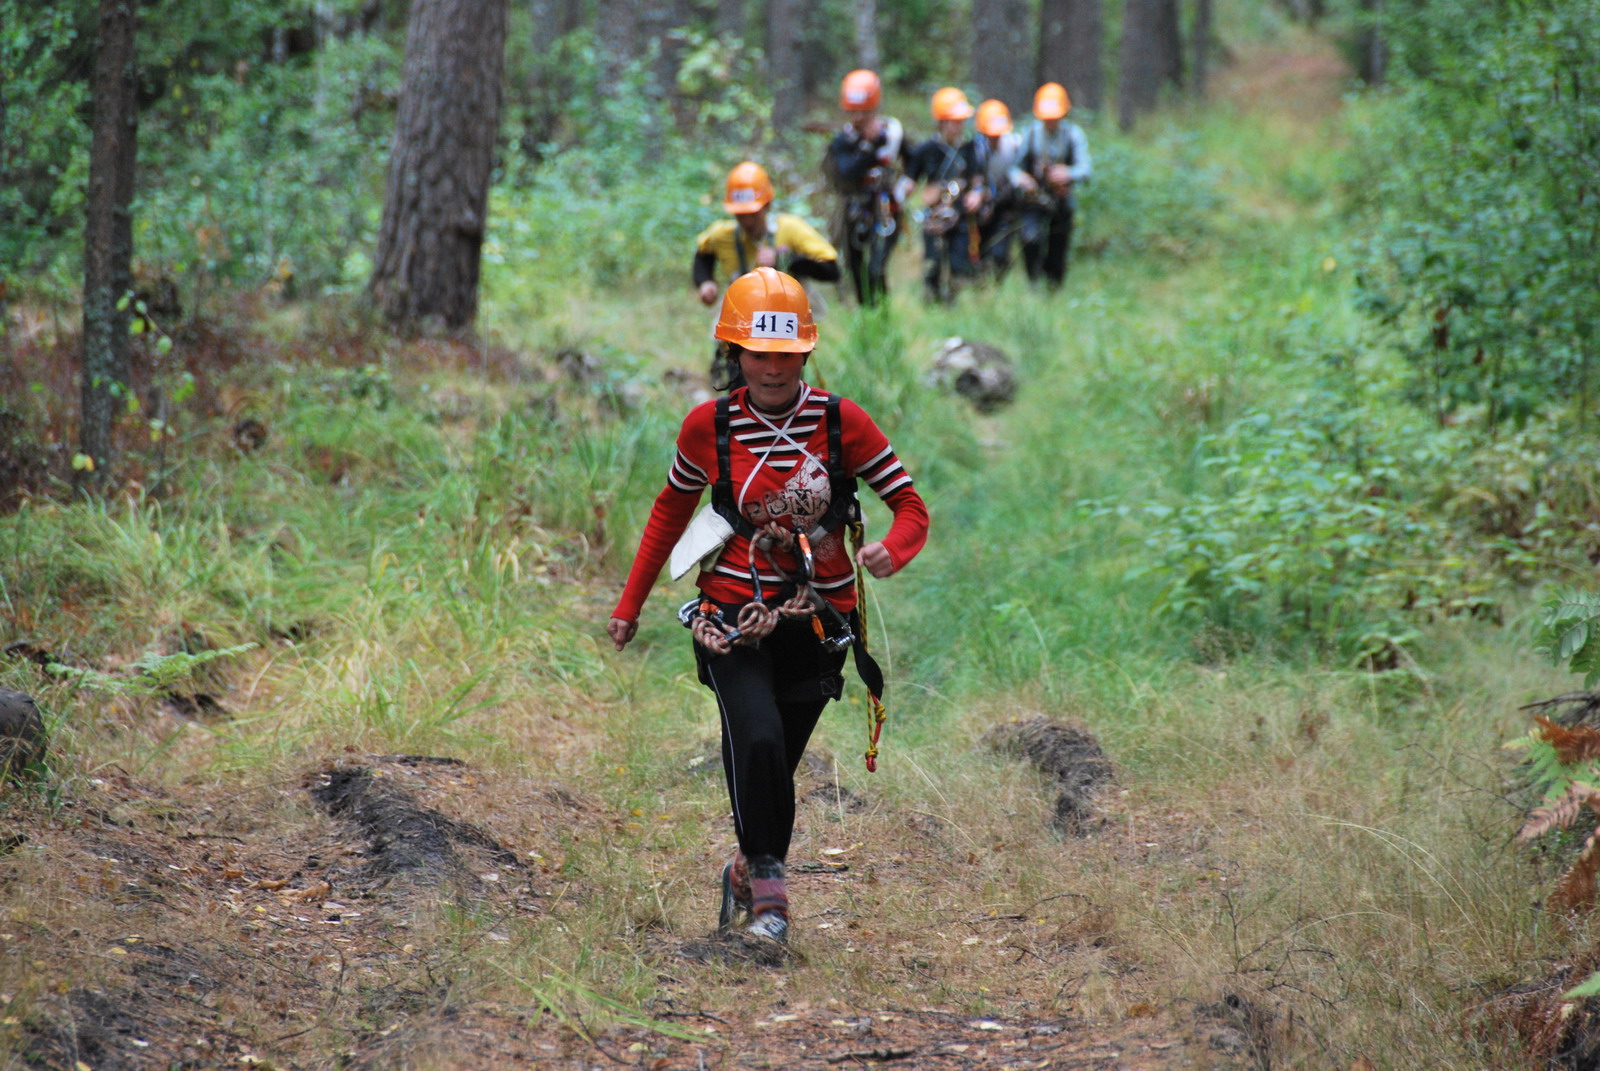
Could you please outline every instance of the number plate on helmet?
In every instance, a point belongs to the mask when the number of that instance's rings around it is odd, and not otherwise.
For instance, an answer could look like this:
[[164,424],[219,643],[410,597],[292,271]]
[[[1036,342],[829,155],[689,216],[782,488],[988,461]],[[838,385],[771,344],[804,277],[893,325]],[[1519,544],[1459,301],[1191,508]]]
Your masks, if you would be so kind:
[[753,314],[750,333],[750,338],[775,339],[791,339],[798,340],[798,317],[795,313],[771,311],[758,311]]

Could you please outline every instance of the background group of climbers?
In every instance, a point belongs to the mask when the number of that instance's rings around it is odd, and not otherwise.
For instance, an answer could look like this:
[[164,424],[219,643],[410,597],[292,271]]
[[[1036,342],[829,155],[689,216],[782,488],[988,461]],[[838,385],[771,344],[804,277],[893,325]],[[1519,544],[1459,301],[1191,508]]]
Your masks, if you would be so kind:
[[[938,132],[915,147],[907,144],[901,122],[880,114],[881,84],[875,72],[859,69],[844,76],[839,103],[848,120],[828,145],[826,166],[841,204],[833,243],[795,215],[767,213],[774,194],[767,172],[755,162],[741,163],[728,174],[724,206],[734,217],[711,225],[697,240],[693,280],[705,305],[716,303],[718,267],[730,280],[758,266],[774,266],[798,278],[829,282],[840,279],[840,246],[853,293],[861,305],[874,305],[886,295],[888,266],[907,214],[905,206],[920,186],[920,207],[909,213],[920,221],[924,241],[924,294],[930,301],[950,301],[960,284],[1002,277],[1012,264],[1014,242],[1019,242],[1029,281],[1059,288],[1067,273],[1078,186],[1090,178],[1092,166],[1084,131],[1066,118],[1072,105],[1064,88],[1055,82],[1038,87],[1033,104],[1033,121],[1018,134],[1005,103],[991,98],[974,108],[960,88],[944,87],[932,95],[931,110]],[[713,369],[713,387],[725,389],[724,378]]]

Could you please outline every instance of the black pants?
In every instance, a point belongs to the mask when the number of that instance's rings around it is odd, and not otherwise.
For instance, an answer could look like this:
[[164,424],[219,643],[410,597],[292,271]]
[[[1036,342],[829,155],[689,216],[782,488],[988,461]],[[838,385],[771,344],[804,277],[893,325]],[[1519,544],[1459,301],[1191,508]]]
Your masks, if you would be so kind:
[[974,272],[969,253],[970,235],[964,219],[943,234],[923,234],[924,246],[924,284],[930,300],[950,300],[956,280],[970,278]]
[[1074,219],[1074,212],[1070,202],[1063,200],[1054,210],[1034,209],[1023,214],[1021,225],[1021,236],[1025,266],[1029,280],[1036,282],[1042,278],[1052,288],[1060,286],[1066,276]]
[[1018,229],[1014,211],[1006,206],[996,210],[987,222],[980,226],[980,234],[982,265],[993,277],[996,282],[1003,280],[1012,263],[1012,242]]
[[895,229],[886,235],[878,233],[876,219],[869,204],[852,206],[846,221],[845,263],[858,303],[864,307],[874,306],[887,295],[887,264],[899,236],[898,225],[898,214],[894,217]]
[[746,856],[771,855],[784,860],[789,849],[795,817],[794,774],[825,704],[843,692],[842,668],[848,652],[824,652],[808,619],[783,621],[756,647],[736,646],[720,657],[695,644],[700,679],[715,693],[721,717],[723,762],[739,845]]

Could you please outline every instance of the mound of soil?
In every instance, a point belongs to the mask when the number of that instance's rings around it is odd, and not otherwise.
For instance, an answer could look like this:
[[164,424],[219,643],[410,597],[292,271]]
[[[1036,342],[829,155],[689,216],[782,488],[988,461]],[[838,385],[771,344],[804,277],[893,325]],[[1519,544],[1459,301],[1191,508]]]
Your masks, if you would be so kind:
[[1101,788],[1113,778],[1111,763],[1093,735],[1086,730],[1056,723],[1042,716],[1037,717],[1002,724],[989,731],[985,740],[998,751],[1026,759],[1052,780],[1058,789],[1052,824],[1063,833],[1082,837],[1094,829],[1094,800]]
[[[335,766],[317,773],[310,787],[311,795],[329,816],[353,822],[368,840],[367,859],[356,876],[356,884],[373,891],[398,883],[457,884],[484,870],[509,869],[526,878],[526,869],[515,854],[483,830],[421,805],[409,791],[367,766]],[[423,757],[391,756],[393,760],[408,764],[452,762]]]

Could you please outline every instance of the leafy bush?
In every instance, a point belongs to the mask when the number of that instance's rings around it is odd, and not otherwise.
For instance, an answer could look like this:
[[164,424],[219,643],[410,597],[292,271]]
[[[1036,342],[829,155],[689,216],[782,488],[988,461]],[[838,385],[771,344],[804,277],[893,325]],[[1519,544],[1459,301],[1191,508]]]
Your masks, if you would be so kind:
[[[57,56],[82,45],[78,14],[67,5],[26,3],[21,0],[0,0],[0,95],[3,99],[4,121],[0,123],[0,220],[0,282],[15,269],[36,270],[43,243],[60,233],[64,220],[76,218],[87,174],[89,129],[78,117],[89,97],[85,82],[60,78]],[[81,265],[64,261],[59,264],[62,282]],[[36,137],[37,131],[50,131],[51,137]]]
[[162,115],[171,137],[145,139],[135,241],[139,259],[163,274],[206,282],[220,281],[255,287],[270,283],[289,295],[352,282],[345,271],[350,254],[373,243],[399,58],[392,46],[376,36],[329,40],[316,53],[281,64],[238,63],[233,70],[199,76]]
[[1419,478],[1442,461],[1424,441],[1408,445],[1401,436],[1385,442],[1355,421],[1319,421],[1302,410],[1275,416],[1257,411],[1201,443],[1203,465],[1220,479],[1220,491],[1199,494],[1180,506],[1152,505],[1142,511],[1152,526],[1144,540],[1154,559],[1146,568],[1165,580],[1159,607],[1182,613],[1199,613],[1226,626],[1270,626],[1288,634],[1299,632],[1364,660],[1392,661],[1396,649],[1415,638],[1414,614],[1447,615],[1491,608],[1492,577],[1468,554],[1456,533],[1421,500]]
[[1211,232],[1211,216],[1222,204],[1214,173],[1199,160],[1199,146],[1193,138],[1174,131],[1148,144],[1134,144],[1115,134],[1092,131],[1090,145],[1096,178],[1079,194],[1083,232],[1074,240],[1087,250],[1101,249],[1113,253],[1155,253],[1169,256],[1189,254],[1197,243]]
[[1541,0],[1513,6],[1473,4],[1464,0],[1427,0],[1387,27],[1395,52],[1396,90],[1359,113],[1352,188],[1361,191],[1375,233],[1365,248],[1360,284],[1365,306],[1391,334],[1415,370],[1413,397],[1442,417],[1468,405],[1482,405],[1489,425],[1522,424],[1548,403],[1575,401],[1584,412],[1593,408],[1597,374],[1594,325],[1600,317],[1600,291],[1593,268],[1600,260],[1600,220],[1593,208],[1600,195],[1600,96],[1588,82],[1600,62],[1600,0]]

